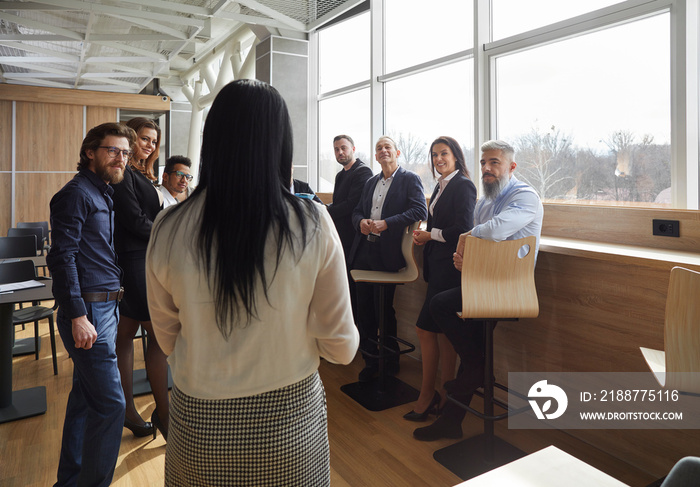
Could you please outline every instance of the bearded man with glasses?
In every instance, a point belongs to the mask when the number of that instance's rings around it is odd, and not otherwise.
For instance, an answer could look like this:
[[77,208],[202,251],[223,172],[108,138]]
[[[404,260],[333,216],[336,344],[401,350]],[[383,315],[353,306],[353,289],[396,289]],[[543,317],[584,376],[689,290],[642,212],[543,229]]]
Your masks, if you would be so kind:
[[53,279],[53,294],[58,304],[57,323],[61,338],[73,363],[72,389],[67,403],[56,486],[92,485],[107,487],[111,482],[118,457],[125,414],[125,402],[120,379],[115,348],[119,310],[118,304],[123,293],[120,287],[121,275],[114,246],[113,186],[121,181],[136,138],[134,131],[122,124],[106,123],[90,129],[82,143],[77,174],[50,201],[50,214],[53,243],[46,260]]
[[178,155],[167,158],[162,178],[162,184],[159,189],[163,195],[163,207],[165,208],[183,201],[190,194],[191,190],[188,183],[192,181],[193,177],[190,173],[192,162],[188,157]]

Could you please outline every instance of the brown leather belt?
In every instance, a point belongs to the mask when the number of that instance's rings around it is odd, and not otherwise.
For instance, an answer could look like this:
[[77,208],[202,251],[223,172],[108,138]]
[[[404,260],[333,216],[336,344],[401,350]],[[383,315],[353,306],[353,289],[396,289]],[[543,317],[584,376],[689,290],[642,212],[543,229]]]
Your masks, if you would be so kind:
[[88,292],[82,293],[82,297],[84,301],[89,302],[105,302],[117,300],[117,301],[121,301],[125,290],[121,287],[119,291],[105,292]]

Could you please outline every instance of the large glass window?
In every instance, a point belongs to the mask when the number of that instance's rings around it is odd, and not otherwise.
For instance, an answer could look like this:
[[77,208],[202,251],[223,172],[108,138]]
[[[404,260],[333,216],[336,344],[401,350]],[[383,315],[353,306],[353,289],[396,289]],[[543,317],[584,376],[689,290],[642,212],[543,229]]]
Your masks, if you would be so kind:
[[454,137],[462,146],[468,165],[473,161],[473,88],[473,62],[469,60],[441,67],[386,83],[386,121],[387,133],[394,138],[401,153],[399,163],[404,167],[417,173],[422,179],[425,192],[430,194],[435,184],[430,168],[428,152],[431,142],[436,138],[443,135]]
[[319,31],[319,93],[324,93],[370,79],[370,14],[367,12]]
[[666,13],[525,51],[500,57],[496,61],[496,116],[498,137],[512,142],[517,148],[518,175],[534,187],[545,201],[570,201],[576,203],[670,205],[671,178],[670,159],[670,15]]
[[497,40],[531,30],[618,3],[622,0],[593,0],[579,1],[545,0],[491,0],[492,10],[492,39]]
[[473,44],[473,8],[472,1],[462,0],[433,0],[429,2],[422,0],[385,0],[385,72],[389,73],[471,48]]
[[332,192],[336,173],[342,168],[335,160],[333,146],[333,139],[336,135],[345,134],[353,138],[356,148],[356,156],[365,162],[371,165],[374,152],[370,132],[370,97],[369,89],[363,89],[358,91],[324,100],[319,103],[319,125],[318,129],[319,143],[319,192]]

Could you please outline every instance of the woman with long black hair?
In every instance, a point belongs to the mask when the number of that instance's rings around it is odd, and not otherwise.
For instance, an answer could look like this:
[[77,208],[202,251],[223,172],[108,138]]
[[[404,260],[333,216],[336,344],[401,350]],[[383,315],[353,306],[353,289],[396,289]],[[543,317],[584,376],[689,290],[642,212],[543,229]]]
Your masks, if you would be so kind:
[[273,87],[256,80],[238,80],[224,87],[217,96],[206,119],[203,137],[199,186],[186,201],[165,210],[156,221],[147,256],[148,300],[155,334],[169,359],[174,380],[165,468],[165,485],[279,485],[318,486],[330,484],[325,395],[317,370],[321,356],[331,362],[350,363],[356,352],[359,339],[352,315],[342,246],[331,218],[323,206],[290,193],[292,150],[291,125],[285,102]]

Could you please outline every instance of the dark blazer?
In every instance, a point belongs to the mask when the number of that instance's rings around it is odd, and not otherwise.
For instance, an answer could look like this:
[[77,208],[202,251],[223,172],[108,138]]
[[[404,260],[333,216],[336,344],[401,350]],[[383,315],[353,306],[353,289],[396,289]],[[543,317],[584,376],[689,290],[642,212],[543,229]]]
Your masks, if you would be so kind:
[[297,179],[293,179],[293,191],[296,195],[297,193],[304,194],[308,194],[313,195],[313,200],[319,203],[323,204],[322,202],[311,188],[308,183]]
[[122,253],[146,249],[154,220],[161,207],[158,191],[144,175],[127,165],[124,174],[124,181],[112,186],[114,190],[114,203],[115,221],[114,236],[116,253]]
[[358,158],[349,170],[342,170],[336,174],[333,195],[333,203],[327,206],[330,215],[334,222],[342,243],[346,258],[349,262],[350,251],[355,237],[356,230],[352,223],[352,214],[360,199],[365,182],[372,176],[372,170]]
[[[401,241],[405,227],[412,223],[427,219],[427,206],[422,184],[418,175],[399,166],[395,174],[383,205],[381,219],[385,220],[388,227],[381,235],[378,242],[371,245],[378,245],[383,266],[386,271],[397,271],[406,265],[401,250]],[[355,230],[355,238],[351,249],[349,262],[352,263],[362,238],[367,238],[360,231],[360,220],[370,217],[371,211],[372,198],[377,182],[384,176],[380,173],[371,178],[365,183],[359,203],[353,211],[352,219]]]
[[[453,257],[460,235],[470,230],[474,223],[474,211],[476,200],[476,189],[474,183],[459,172],[450,180],[435,206],[432,215],[428,214],[427,231],[437,228],[442,230],[442,235],[446,242],[430,240],[424,245],[424,262],[423,272],[424,278],[428,283],[432,280],[445,282],[445,289],[449,289],[460,285],[460,275],[453,263]],[[436,185],[431,201],[437,196],[439,185]]]

